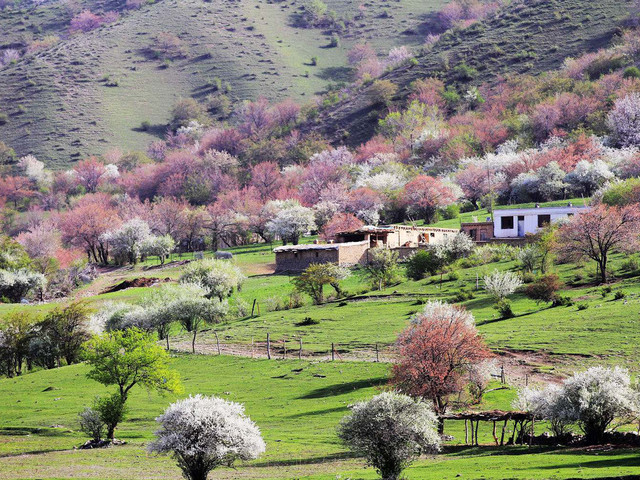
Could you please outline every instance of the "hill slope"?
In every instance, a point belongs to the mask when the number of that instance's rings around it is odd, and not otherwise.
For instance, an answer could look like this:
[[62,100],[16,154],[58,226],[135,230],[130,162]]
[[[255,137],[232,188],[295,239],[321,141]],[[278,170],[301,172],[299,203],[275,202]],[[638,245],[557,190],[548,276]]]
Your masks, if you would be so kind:
[[[306,98],[325,89],[330,82],[346,80],[346,52],[357,41],[368,40],[381,52],[395,45],[419,45],[425,36],[420,27],[424,18],[444,4],[445,0],[411,1],[396,4],[389,18],[380,18],[379,12],[390,4],[382,0],[370,1],[365,19],[350,26],[338,48],[327,48],[330,38],[322,30],[295,28],[292,19],[300,7],[301,1],[274,2],[262,0],[218,0],[208,3],[198,0],[163,0],[138,10],[124,13],[117,22],[85,34],[68,37],[50,49],[27,57],[0,71],[0,109],[9,115],[9,123],[0,126],[0,139],[11,145],[21,155],[33,153],[50,166],[61,166],[90,154],[100,154],[115,145],[125,149],[142,149],[154,134],[163,133],[171,107],[179,96],[203,98],[212,91],[215,76],[231,86],[231,95],[237,99],[255,98],[262,95],[271,99]],[[26,37],[66,33],[67,23],[58,19],[65,14],[60,4],[53,3],[28,12],[0,12],[0,29],[7,32],[3,46],[19,45]],[[188,49],[188,57],[174,60],[169,67],[151,58],[148,51],[159,32],[176,34]],[[328,2],[340,14],[354,14],[360,2]],[[107,3],[95,3],[94,11],[105,11],[118,6]],[[138,130],[144,120],[156,127],[147,132]],[[311,57],[318,57],[318,66],[310,66]]]
[[[578,56],[608,45],[628,13],[629,1],[607,0],[593,2],[586,0],[536,0],[525,5],[519,4],[505,9],[495,16],[463,30],[457,30],[442,36],[432,49],[416,57],[417,64],[407,64],[383,75],[380,79],[389,80],[399,87],[394,101],[399,104],[403,103],[411,92],[410,84],[417,79],[428,77],[437,77],[443,79],[447,85],[455,85],[463,92],[470,86],[493,81],[498,77],[513,74],[537,74],[559,68],[565,58]],[[331,138],[335,142],[346,142],[354,146],[373,136],[379,118],[386,110],[382,105],[373,103],[370,97],[371,84],[362,88],[355,94],[321,113],[312,123],[305,126],[305,130],[319,132]],[[473,78],[461,79],[456,67],[464,63],[478,71]]]

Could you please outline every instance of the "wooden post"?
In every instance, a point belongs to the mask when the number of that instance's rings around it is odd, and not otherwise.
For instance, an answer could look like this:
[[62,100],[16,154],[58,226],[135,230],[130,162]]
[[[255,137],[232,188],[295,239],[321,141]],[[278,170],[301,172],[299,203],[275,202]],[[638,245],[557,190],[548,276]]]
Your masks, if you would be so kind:
[[505,384],[506,380],[505,376],[504,363],[501,367],[501,383],[504,384]]
[[252,319],[254,316],[254,312],[256,305],[256,303],[257,299],[254,299],[252,307],[251,315]]
[[476,420],[475,435],[475,445],[478,446],[478,432],[479,420]]
[[333,342],[331,345],[331,360],[334,361],[335,361],[335,347]]
[[465,445],[468,445],[468,420],[466,419],[464,420],[465,428]]
[[379,352],[378,343],[375,344],[376,361],[378,364],[379,362]]
[[529,377],[528,374],[525,374],[525,386],[528,386],[528,381]]
[[287,339],[283,338],[283,359],[286,359],[286,355],[287,351],[286,348],[286,340]]
[[498,439],[496,433],[496,420],[493,420],[493,426],[492,433],[496,446],[499,445]]
[[477,270],[476,273],[476,290],[479,290],[479,276]]
[[535,418],[532,418],[531,424],[531,428],[529,441],[529,445],[531,448],[533,438],[535,434]]
[[302,354],[303,344],[301,336],[299,339],[299,344],[298,359],[301,360]]
[[214,331],[214,333],[216,340],[217,349],[218,355],[221,355],[221,352],[219,338],[217,332],[218,331]]
[[500,444],[502,447],[504,444],[504,439],[508,420],[505,419],[504,422],[502,429]]
[[267,355],[268,359],[271,359],[270,344],[270,333],[267,333]]

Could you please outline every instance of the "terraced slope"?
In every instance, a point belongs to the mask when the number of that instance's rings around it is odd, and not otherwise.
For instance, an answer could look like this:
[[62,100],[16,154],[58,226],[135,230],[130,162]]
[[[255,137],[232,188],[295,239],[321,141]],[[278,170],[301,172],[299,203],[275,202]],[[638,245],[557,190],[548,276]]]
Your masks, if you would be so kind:
[[[329,83],[346,79],[346,52],[357,41],[368,39],[380,52],[401,44],[417,45],[423,41],[424,33],[420,27],[426,17],[445,4],[445,0],[390,2],[379,0],[369,1],[366,16],[349,30],[337,48],[328,48],[329,38],[322,30],[295,28],[293,22],[302,0],[278,2],[262,0],[214,0],[209,3],[198,0],[161,0],[138,11],[124,12],[119,21],[83,35],[70,36],[49,50],[30,56],[0,71],[0,111],[9,114],[9,123],[0,126],[0,139],[11,145],[21,155],[32,153],[53,167],[60,167],[87,155],[102,153],[114,145],[126,149],[141,149],[156,135],[163,133],[173,104],[177,98],[191,96],[202,98],[212,91],[215,76],[231,86],[231,95],[237,99],[255,98],[262,95],[272,99],[292,98],[305,99],[324,90]],[[20,43],[27,37],[40,38],[48,33],[67,34],[68,17],[60,3],[52,3],[28,12],[0,13],[0,29],[8,32],[0,47]],[[166,65],[150,58],[148,50],[160,32],[176,34],[188,49],[188,56]],[[339,2],[332,6],[341,14],[356,13],[360,1]],[[117,9],[119,4],[104,2],[94,4],[94,11]],[[143,132],[139,127],[144,120],[155,127]],[[381,19],[383,9],[391,10],[391,14]],[[317,66],[310,65],[312,56],[318,58]]]
[[[458,86],[462,92],[470,85],[493,81],[498,77],[513,74],[537,74],[559,68],[566,57],[573,57],[600,48],[609,44],[623,21],[628,16],[629,0],[603,0],[596,2],[585,0],[535,0],[507,8],[494,17],[465,29],[445,34],[432,49],[417,56],[417,64],[408,64],[386,74],[382,78],[393,82],[400,88],[394,102],[401,105],[410,93],[410,84],[416,79],[435,76],[443,79],[448,84]],[[382,105],[373,103],[369,94],[371,85],[361,89],[351,97],[325,110],[304,129],[317,131],[330,137],[337,143],[344,141],[355,146],[373,135],[379,118],[387,110]],[[477,70],[477,75],[471,81],[459,79],[455,67],[463,63]]]

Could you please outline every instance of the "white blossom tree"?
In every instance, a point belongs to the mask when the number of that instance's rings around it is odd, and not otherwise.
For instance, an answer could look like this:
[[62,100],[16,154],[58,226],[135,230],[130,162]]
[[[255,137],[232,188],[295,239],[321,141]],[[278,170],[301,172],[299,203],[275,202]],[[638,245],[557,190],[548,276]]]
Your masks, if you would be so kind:
[[287,205],[276,213],[274,218],[269,221],[266,226],[267,230],[272,236],[276,236],[282,239],[283,243],[291,242],[294,245],[298,243],[300,236],[307,232],[316,228],[314,212],[312,209],[303,206],[296,202],[294,202],[289,205]]
[[189,263],[180,278],[180,283],[195,284],[202,285],[207,291],[208,298],[216,297],[221,301],[230,296],[234,289],[239,290],[246,279],[240,268],[230,262],[225,260],[209,259],[205,259]]
[[367,401],[357,403],[351,407],[351,413],[342,419],[337,432],[342,441],[357,454],[364,456],[369,464],[373,466],[384,480],[398,480],[402,472],[414,459],[423,454],[437,452],[440,448],[440,438],[437,432],[437,418],[430,406],[422,401],[416,401],[405,395],[393,392],[384,392]]
[[151,452],[173,455],[187,480],[207,480],[210,471],[220,466],[232,466],[236,460],[249,460],[257,458],[265,451],[265,445],[258,427],[245,414],[243,405],[218,398],[197,395],[172,403],[161,416],[155,420],[162,426],[156,433],[157,439],[148,447]]
[[115,230],[109,231],[101,236],[101,240],[109,245],[112,254],[118,263],[123,264],[127,262],[135,265],[141,256],[143,246],[149,239],[151,235],[151,230],[147,222],[139,218],[133,218]]
[[485,289],[498,301],[504,300],[518,289],[523,283],[520,277],[515,273],[507,271],[502,272],[494,269],[494,272],[484,277]]
[[618,144],[624,147],[629,146],[640,145],[640,94],[634,92],[616,101],[613,109],[610,113],[607,119],[607,124]]

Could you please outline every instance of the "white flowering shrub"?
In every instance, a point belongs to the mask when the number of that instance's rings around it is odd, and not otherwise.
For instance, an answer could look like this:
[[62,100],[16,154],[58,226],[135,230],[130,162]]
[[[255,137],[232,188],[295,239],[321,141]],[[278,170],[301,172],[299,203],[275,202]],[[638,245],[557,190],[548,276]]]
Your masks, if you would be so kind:
[[0,269],[0,299],[12,303],[18,302],[27,296],[31,292],[38,290],[43,290],[47,286],[47,281],[44,275],[40,273],[36,273],[25,269],[11,270]]
[[617,418],[624,424],[640,412],[640,393],[632,387],[629,373],[626,369],[620,368],[593,367],[585,371],[575,374],[564,382],[561,399],[562,405],[569,413],[569,418],[577,423],[589,441],[596,442],[602,440],[604,434]]
[[523,283],[519,276],[512,272],[506,271],[502,272],[494,269],[494,272],[484,277],[485,289],[498,301],[504,300],[508,296],[516,291]]
[[437,452],[440,448],[440,438],[437,432],[437,418],[429,405],[421,401],[415,401],[408,396],[393,392],[386,392],[376,396],[369,400],[351,406],[351,413],[343,418],[338,429],[338,434],[342,441],[357,454],[364,456],[369,464],[375,468],[384,480],[398,480],[402,472],[414,459],[424,454]]
[[577,424],[583,432],[588,442],[597,443],[602,441],[605,433],[614,426],[615,420],[620,424],[628,423],[640,415],[640,392],[631,383],[629,372],[619,367],[609,368],[597,366],[575,374],[564,381],[562,385],[551,385],[542,390],[526,389],[520,392],[515,407],[534,413],[537,417],[550,421],[555,435],[562,435],[570,424]]
[[170,235],[156,236],[151,235],[141,242],[140,250],[143,257],[156,256],[159,258],[161,264],[163,264],[175,247],[175,242]]
[[245,414],[243,405],[218,398],[198,395],[172,403],[161,416],[155,420],[162,426],[156,433],[157,438],[149,447],[149,451],[164,454],[172,454],[188,480],[206,480],[211,470],[221,466],[232,466],[236,460],[249,460],[257,458],[265,451],[265,445],[258,427]]
[[230,296],[234,289],[240,289],[246,278],[240,269],[232,263],[224,260],[210,259],[204,259],[198,261],[192,262],[187,266],[180,278],[180,283],[198,284],[206,289],[208,297],[218,297],[221,301],[226,297]]

